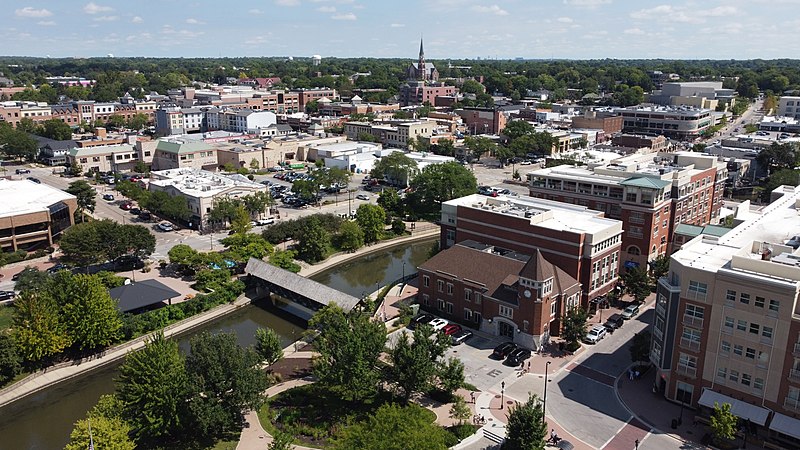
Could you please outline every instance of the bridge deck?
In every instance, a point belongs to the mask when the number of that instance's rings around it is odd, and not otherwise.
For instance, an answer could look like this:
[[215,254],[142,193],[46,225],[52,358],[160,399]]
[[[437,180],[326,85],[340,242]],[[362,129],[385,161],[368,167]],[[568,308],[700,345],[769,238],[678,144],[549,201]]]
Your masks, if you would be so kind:
[[345,311],[351,310],[360,303],[360,299],[291,272],[251,257],[246,266],[245,273],[258,278],[268,286],[291,292],[291,293],[322,305],[327,305],[334,302]]

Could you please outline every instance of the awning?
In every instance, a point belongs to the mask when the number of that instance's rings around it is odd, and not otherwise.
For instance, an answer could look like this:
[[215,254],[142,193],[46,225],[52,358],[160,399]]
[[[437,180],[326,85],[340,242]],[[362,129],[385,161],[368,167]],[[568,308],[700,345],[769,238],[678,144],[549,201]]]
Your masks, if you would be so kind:
[[776,413],[775,414],[769,426],[771,430],[796,438],[800,440],[800,420],[792,418],[782,414]]
[[766,422],[770,411],[766,409],[751,404],[704,388],[703,393],[698,402],[699,404],[713,409],[715,402],[719,404],[727,403],[731,405],[731,413],[742,419],[749,420],[754,423],[763,426]]
[[628,260],[629,261],[625,261],[624,266],[626,269],[630,269],[639,267],[641,265],[637,262]]

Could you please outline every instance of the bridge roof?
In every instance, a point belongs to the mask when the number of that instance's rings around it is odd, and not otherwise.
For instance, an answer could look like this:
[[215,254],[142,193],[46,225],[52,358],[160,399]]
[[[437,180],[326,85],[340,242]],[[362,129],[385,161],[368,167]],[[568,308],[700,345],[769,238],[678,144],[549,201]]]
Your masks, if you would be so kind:
[[324,305],[335,303],[345,311],[350,311],[359,303],[360,299],[294,273],[254,258],[250,258],[246,267],[245,272],[272,284],[280,286],[297,294]]

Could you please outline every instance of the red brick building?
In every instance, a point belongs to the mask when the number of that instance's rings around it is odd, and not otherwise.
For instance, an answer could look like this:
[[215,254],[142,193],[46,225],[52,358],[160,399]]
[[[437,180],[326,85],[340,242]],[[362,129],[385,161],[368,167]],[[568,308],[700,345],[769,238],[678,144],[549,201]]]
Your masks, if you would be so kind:
[[497,108],[484,108],[474,107],[469,108],[458,109],[454,112],[461,117],[468,132],[473,135],[484,134],[499,134],[506,126],[507,119],[503,112]]
[[467,240],[442,251],[419,267],[419,289],[418,300],[422,308],[438,315],[494,335],[503,336],[527,348],[536,349],[548,342],[551,335],[558,335],[561,321],[567,310],[579,304],[581,294],[580,283],[557,266],[547,260],[540,251],[534,250],[531,256],[496,247]]
[[621,132],[623,128],[623,120],[622,116],[614,113],[608,113],[589,111],[583,116],[572,117],[571,129],[602,129],[605,135],[608,136]]
[[548,260],[582,284],[582,306],[587,307],[590,300],[603,295],[612,289],[617,281],[622,231],[622,221],[605,218],[603,213],[579,206],[530,198],[500,197],[489,197],[476,194],[442,203],[441,230],[441,248],[448,248],[460,242],[470,240],[530,255],[538,251]]

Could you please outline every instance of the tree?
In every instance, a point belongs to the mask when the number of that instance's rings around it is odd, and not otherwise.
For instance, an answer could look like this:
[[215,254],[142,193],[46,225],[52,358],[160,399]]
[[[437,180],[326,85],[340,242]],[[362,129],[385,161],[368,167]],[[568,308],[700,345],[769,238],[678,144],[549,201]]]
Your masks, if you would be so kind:
[[339,248],[344,251],[351,252],[355,251],[363,246],[365,241],[365,234],[361,227],[356,222],[348,221],[341,225],[337,239]]
[[4,333],[0,333],[0,387],[12,379],[19,373],[21,366],[21,359],[18,353],[16,345],[11,335]]
[[258,328],[256,331],[256,341],[255,350],[264,361],[270,366],[279,360],[283,357],[283,348],[279,335],[272,329],[266,328]]
[[795,144],[791,143],[773,143],[768,147],[760,151],[756,159],[761,166],[767,168],[769,172],[782,169],[792,169],[798,166],[800,162],[800,155]]
[[113,261],[123,256],[142,258],[153,253],[155,249],[155,236],[143,225],[121,224],[108,219],[78,224],[68,229],[62,236],[60,245],[63,252],[65,260],[80,267],[84,267],[109,260]]
[[381,237],[385,228],[386,217],[385,212],[380,206],[371,204],[361,204],[356,211],[356,222],[363,232],[364,241],[369,243],[378,241]]
[[536,395],[530,395],[527,401],[523,404],[517,403],[510,408],[506,430],[506,439],[503,443],[501,449],[504,450],[544,450],[545,446],[545,440],[547,436],[547,424],[544,420],[543,406]]
[[196,263],[198,254],[196,250],[190,246],[185,244],[177,244],[168,251],[169,263],[181,266],[191,266]]
[[427,391],[433,384],[437,369],[436,360],[443,355],[448,346],[443,338],[428,325],[421,325],[414,330],[413,340],[409,340],[408,333],[401,333],[390,355],[392,366],[390,370],[390,378],[403,390],[403,397],[406,404],[414,393]]
[[255,350],[239,346],[234,333],[221,333],[217,334],[203,333],[191,339],[191,351],[186,359],[186,371],[188,378],[188,408],[190,413],[192,430],[204,437],[216,437],[230,431],[240,431],[244,421],[244,414],[249,410],[258,410],[265,400],[264,392],[267,387],[266,377],[258,368],[260,357]]
[[80,222],[83,222],[83,213],[87,210],[92,213],[95,211],[96,203],[96,191],[89,183],[84,180],[79,180],[71,183],[65,191],[70,194],[75,196],[77,204],[76,219],[75,221],[78,222],[77,217],[81,218]]
[[273,441],[268,445],[267,450],[290,450],[294,449],[293,443],[294,439],[293,435],[281,431],[277,431],[273,436]]
[[409,180],[413,178],[417,171],[417,162],[400,151],[395,151],[381,158],[375,163],[371,172],[371,177],[379,179],[385,179],[391,182],[403,185],[407,185]]
[[100,242],[98,234],[97,227],[91,222],[87,222],[72,226],[68,230],[64,232],[60,241],[60,246],[64,255],[63,258],[66,262],[74,264],[80,267],[85,267],[105,260],[103,249],[97,244]]
[[425,167],[412,181],[411,186],[413,191],[407,196],[410,207],[419,214],[431,216],[440,214],[442,202],[472,194],[477,191],[477,181],[473,173],[460,164],[453,162],[434,164]]
[[295,236],[295,247],[298,251],[298,255],[304,260],[313,263],[323,260],[327,254],[330,243],[330,233],[324,229],[319,221],[316,217],[312,217],[311,220],[308,220]]
[[310,329],[318,330],[319,335],[315,341],[319,355],[313,362],[313,371],[321,384],[339,393],[344,400],[359,401],[375,395],[381,375],[378,365],[378,359],[384,347],[386,339],[386,328],[382,323],[372,320],[369,315],[356,310],[346,313],[333,302],[317,312],[309,322]]
[[[101,416],[97,416],[86,419],[79,420],[75,425],[70,435],[70,442],[66,445],[65,450],[83,450],[96,448],[106,450],[134,450],[136,447],[136,443],[130,439],[129,434],[132,428],[125,421],[119,418],[109,418]],[[91,434],[89,429],[91,426]]]
[[245,205],[240,205],[235,209],[235,214],[231,223],[231,230],[237,235],[243,235],[248,233],[252,227],[251,223],[250,216],[244,206]]
[[666,275],[669,271],[670,259],[669,255],[663,254],[665,255],[661,255],[654,260],[649,263],[652,277],[656,280]]
[[302,199],[309,202],[316,202],[320,189],[320,184],[315,180],[298,179],[294,181],[292,185],[292,192],[296,193],[298,198]]
[[472,412],[463,397],[457,395],[449,412],[449,416],[453,419],[458,421],[459,425],[465,424],[463,423],[470,418]]
[[420,406],[413,404],[406,407],[402,407],[395,404],[384,404],[371,416],[364,421],[354,423],[343,428],[335,439],[331,447],[334,450],[366,449],[375,450],[405,450],[410,449],[443,450],[447,449],[445,437],[446,431],[434,423],[430,413]]
[[379,143],[380,139],[374,135],[368,132],[359,132],[357,135],[356,141],[365,142],[370,142]]
[[707,145],[704,143],[698,143],[693,145],[692,144],[691,151],[694,152],[699,152],[701,153],[706,151]]
[[479,161],[481,156],[492,153],[495,149],[496,145],[493,140],[487,137],[479,136],[475,137],[469,136],[465,138],[464,143],[470,153],[471,158]]
[[269,263],[277,267],[279,267],[297,274],[301,270],[301,266],[294,261],[294,257],[296,256],[296,252],[292,250],[288,250],[284,251],[280,250],[276,250],[269,258]]
[[227,247],[225,254],[226,258],[233,260],[240,263],[246,263],[251,257],[260,260],[272,253],[273,249],[272,245],[264,239],[262,235],[251,233],[234,234],[221,240],[221,243]]
[[385,189],[378,195],[377,204],[384,209],[387,214],[393,216],[400,216],[404,215],[405,206],[402,199],[396,189],[388,188],[390,189]]
[[158,333],[148,340],[143,350],[129,354],[120,369],[120,375],[116,380],[117,394],[123,405],[123,410],[133,429],[134,435],[141,439],[152,439],[164,436],[175,435],[181,428],[183,415],[182,411],[186,398],[186,386],[187,378],[184,359],[180,353],[177,342],[166,339],[162,333]]
[[440,387],[446,394],[452,398],[457,390],[464,385],[464,365],[459,359],[450,357],[446,363],[439,364],[438,373],[439,383]]
[[501,135],[505,136],[509,143],[513,143],[515,140],[524,136],[531,136],[535,131],[535,127],[530,123],[524,120],[514,120],[507,123],[505,128],[501,131]]
[[569,309],[564,319],[562,334],[562,337],[574,348],[578,348],[578,343],[582,340],[586,333],[586,323],[588,319],[588,313],[582,308],[577,307]]
[[129,118],[127,122],[127,127],[135,131],[138,131],[144,128],[144,126],[148,123],[148,119],[146,115],[142,113],[137,113]]
[[9,127],[0,128],[0,146],[5,154],[9,156],[23,158],[31,162],[35,158],[39,150],[37,141],[32,138],[25,132],[18,129],[12,129]]
[[649,360],[651,340],[651,335],[649,331],[644,330],[635,334],[632,340],[632,344],[629,350],[630,352],[632,362],[637,363],[642,363]]
[[22,292],[40,290],[46,288],[48,284],[52,281],[49,273],[42,271],[35,267],[27,266],[19,273],[19,278],[15,285],[15,290]]
[[629,268],[621,277],[625,288],[626,293],[634,297],[635,301],[640,303],[644,301],[651,291],[650,284],[650,280],[646,269],[641,267]]
[[782,185],[797,186],[800,182],[800,170],[782,169],[771,174],[764,185],[764,188],[762,192],[762,200],[766,202],[770,201],[772,191]]
[[716,441],[729,440],[734,439],[738,423],[738,419],[731,411],[731,404],[727,403],[719,404],[716,401],[712,412],[709,425]]
[[96,275],[74,275],[69,277],[68,283],[60,283],[57,287],[62,293],[68,302],[60,304],[62,320],[74,344],[81,350],[87,350],[107,346],[116,341],[122,324],[118,313],[116,301],[111,298],[107,288]]
[[15,300],[15,313],[13,319],[13,337],[21,357],[30,362],[37,362],[43,359],[60,353],[69,346],[71,342],[66,328],[60,319],[58,306],[51,297],[41,292],[24,291]]
[[453,140],[449,139],[440,139],[437,143],[429,146],[429,150],[438,155],[447,156],[451,157],[455,156],[455,146]]

